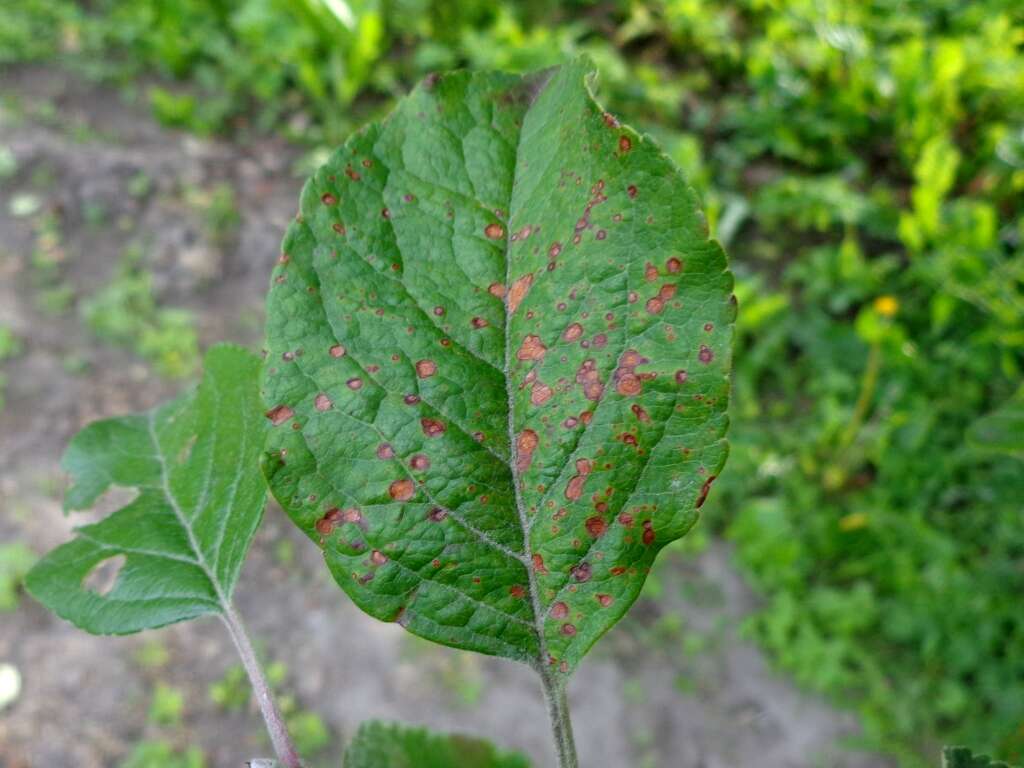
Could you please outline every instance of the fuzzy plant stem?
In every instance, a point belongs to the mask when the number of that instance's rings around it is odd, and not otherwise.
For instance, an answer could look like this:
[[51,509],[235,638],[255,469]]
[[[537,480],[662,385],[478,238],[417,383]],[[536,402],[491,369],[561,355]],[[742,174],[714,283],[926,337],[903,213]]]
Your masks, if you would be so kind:
[[302,764],[282,716],[275,702],[271,690],[240,617],[231,604],[225,607],[222,616],[236,647],[251,684],[266,725],[272,744],[282,768],[302,768]]
[[578,768],[579,764],[575,745],[567,696],[566,681],[556,679],[556,676],[543,669],[540,674],[552,729],[556,750],[558,768]]

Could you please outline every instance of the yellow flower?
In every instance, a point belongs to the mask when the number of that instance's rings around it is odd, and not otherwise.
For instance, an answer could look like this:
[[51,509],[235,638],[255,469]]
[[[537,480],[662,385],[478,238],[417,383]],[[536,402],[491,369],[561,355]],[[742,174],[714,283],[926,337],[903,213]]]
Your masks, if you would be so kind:
[[899,304],[896,298],[890,295],[883,295],[875,299],[874,304],[874,310],[884,317],[890,318],[895,316],[899,308]]
[[854,531],[866,527],[869,522],[869,517],[867,513],[863,512],[854,512],[846,515],[839,520],[839,528],[844,531]]

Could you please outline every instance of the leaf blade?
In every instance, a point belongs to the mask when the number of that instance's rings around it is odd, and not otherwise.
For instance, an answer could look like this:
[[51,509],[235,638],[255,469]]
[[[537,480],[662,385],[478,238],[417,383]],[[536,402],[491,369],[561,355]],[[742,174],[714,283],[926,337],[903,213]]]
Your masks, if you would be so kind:
[[[343,589],[366,611],[438,642],[569,670],[634,601],[656,551],[688,530],[724,461],[729,352],[735,310],[723,252],[707,237],[695,196],[663,153],[599,109],[585,83],[590,66],[579,62],[556,70],[520,77],[491,73],[456,73],[425,82],[385,121],[351,138],[305,186],[299,219],[288,230],[268,300],[268,350],[263,386],[272,427],[264,467],[272,491],[295,522],[323,546],[326,563]],[[620,493],[613,499],[586,499],[605,479],[614,479]],[[597,463],[614,443],[616,467]]]
[[486,741],[456,734],[443,734],[395,723],[371,721],[362,724],[346,750],[343,764],[345,768],[453,768],[529,768],[529,762],[520,754],[501,751]]
[[[43,557],[26,577],[27,590],[51,610],[85,630],[98,634],[126,634],[222,611],[230,595],[264,506],[265,494],[257,469],[264,428],[256,387],[259,359],[238,347],[219,345],[208,352],[205,377],[199,387],[145,413],[104,420],[88,425],[73,438],[62,463],[73,481],[66,498],[66,509],[87,509],[113,485],[136,489],[136,497],[103,520],[76,529],[76,537]],[[102,594],[86,586],[85,581],[105,562],[121,562],[114,579]],[[220,549],[224,530],[233,532],[227,551]]]

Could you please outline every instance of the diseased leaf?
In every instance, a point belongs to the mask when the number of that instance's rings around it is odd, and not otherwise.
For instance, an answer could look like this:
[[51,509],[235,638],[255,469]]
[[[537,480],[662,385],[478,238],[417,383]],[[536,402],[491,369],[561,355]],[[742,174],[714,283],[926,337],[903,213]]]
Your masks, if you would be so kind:
[[111,485],[137,489],[136,498],[100,522],[76,528],[76,538],[47,554],[26,576],[28,592],[58,615],[95,634],[125,634],[221,611],[227,603],[265,505],[265,487],[257,466],[266,428],[259,404],[258,385],[259,358],[240,348],[221,344],[208,352],[204,377],[198,388],[148,412],[105,420],[88,425],[73,438],[61,462],[74,481],[64,500],[67,511],[89,509]]
[[529,761],[520,754],[500,751],[486,741],[456,734],[438,734],[425,729],[405,726],[400,724],[372,721],[362,724],[345,752],[343,768],[529,768]]
[[954,746],[943,748],[943,768],[1012,768],[1006,763],[993,760],[986,755],[975,755],[970,748]]
[[708,236],[696,197],[674,165],[655,145],[601,110],[588,90],[589,64],[577,63],[527,76],[460,72],[426,79],[388,118],[352,137],[304,187],[300,214],[287,232],[268,298],[268,352],[262,385],[271,428],[263,467],[273,492],[295,523],[322,546],[326,562],[338,583],[364,611],[437,642],[571,671],[591,646],[634,602],[658,550],[688,532],[726,458],[728,375],[735,305],[724,253]]

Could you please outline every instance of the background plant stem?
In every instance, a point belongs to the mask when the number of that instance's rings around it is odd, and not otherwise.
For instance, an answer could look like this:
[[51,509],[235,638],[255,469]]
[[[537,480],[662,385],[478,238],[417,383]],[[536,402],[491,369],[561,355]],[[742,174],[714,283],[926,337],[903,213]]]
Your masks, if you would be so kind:
[[282,716],[273,698],[272,692],[260,665],[255,652],[240,617],[231,604],[227,603],[222,616],[237,649],[243,665],[249,678],[278,759],[283,768],[302,768],[302,764]]

